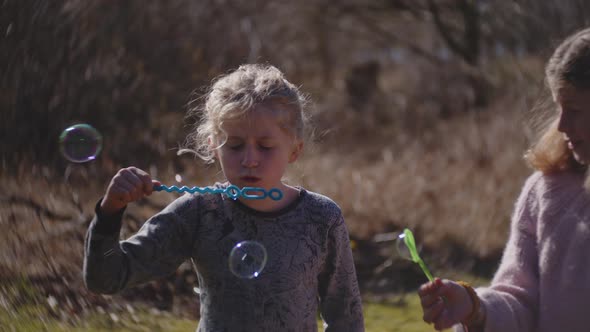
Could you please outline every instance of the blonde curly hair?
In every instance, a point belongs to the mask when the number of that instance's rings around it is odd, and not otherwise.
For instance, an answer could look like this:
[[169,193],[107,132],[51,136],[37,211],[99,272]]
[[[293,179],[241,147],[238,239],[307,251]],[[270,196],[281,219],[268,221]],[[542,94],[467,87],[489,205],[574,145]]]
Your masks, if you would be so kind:
[[[289,82],[281,71],[272,65],[252,64],[246,64],[233,71],[216,79],[208,91],[204,104],[190,109],[187,115],[199,119],[187,137],[185,144],[186,148],[179,150],[179,154],[187,152],[194,153],[206,162],[210,163],[214,161],[214,152],[209,142],[212,138],[225,136],[221,125],[227,121],[245,116],[257,105],[268,103],[273,103],[288,106],[281,109],[281,127],[286,130],[300,140],[305,141],[308,134],[307,127],[308,118],[307,113],[308,98],[293,84]],[[221,144],[214,148],[220,148],[225,142],[224,138]]]

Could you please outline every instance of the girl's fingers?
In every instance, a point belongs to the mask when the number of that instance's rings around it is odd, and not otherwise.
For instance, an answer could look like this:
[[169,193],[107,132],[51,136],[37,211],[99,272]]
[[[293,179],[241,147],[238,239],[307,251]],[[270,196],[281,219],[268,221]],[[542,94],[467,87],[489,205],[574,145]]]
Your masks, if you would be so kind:
[[153,191],[153,186],[151,178],[149,175],[146,174],[139,177],[142,182],[143,191],[145,195],[150,195]]
[[131,180],[126,177],[120,177],[116,179],[115,184],[120,188],[129,192],[133,191],[133,190],[135,187]]
[[153,192],[153,185],[160,185],[160,181],[153,181],[148,173],[135,167],[129,167],[119,170],[118,172],[113,178],[108,188],[102,205],[107,211],[112,212],[123,207],[129,203],[137,201]]
[[436,282],[441,279],[437,278],[434,281],[430,282],[424,284],[419,288],[418,293],[419,296],[423,296],[431,293],[436,291],[442,284]]
[[421,297],[426,295],[432,292],[431,287],[431,283],[428,283],[421,286],[418,291],[418,295]]
[[430,323],[437,322],[443,311],[445,307],[444,303],[441,298],[438,298],[432,305],[424,309],[424,311],[423,320],[428,323]]
[[449,313],[447,310],[443,310],[437,319],[434,325],[435,329],[438,330],[448,329],[449,328],[456,324],[458,322],[453,321],[449,315]]
[[132,200],[131,193],[132,186],[130,184],[121,182],[115,182],[110,190],[111,196],[126,204],[126,203],[131,201]]
[[136,194],[137,189],[135,185],[126,178],[120,177],[115,183],[115,188],[119,190],[117,192],[123,195],[128,195],[128,196],[131,200]]
[[112,196],[125,203],[131,202],[136,200],[142,197],[142,191],[127,178],[122,176],[114,179],[108,191],[107,196]]
[[119,170],[110,183],[103,201],[100,206],[103,210],[111,213],[127,205],[128,203],[136,201],[151,193],[153,189],[152,181],[148,173],[135,167],[127,167]]
[[453,321],[450,316],[450,312],[442,299],[434,305],[433,305],[431,309],[426,312],[425,313],[423,318],[425,322],[429,323],[433,323],[435,330],[439,331],[450,328],[458,322]]
[[149,174],[144,172],[142,172],[137,174],[138,179],[141,183],[141,188],[143,192],[145,195],[149,195],[153,192],[154,182],[151,178]]
[[437,286],[440,287],[444,286],[444,284],[443,280],[439,278],[434,278],[436,279],[432,282]]
[[140,178],[140,173],[138,173],[138,170],[133,168],[128,168],[130,169],[125,169],[121,171],[122,178],[123,178],[133,185],[139,187],[140,187],[144,184]]
[[145,195],[151,194],[153,190],[153,186],[151,178],[148,173],[140,169],[132,167],[125,169],[121,170],[121,180],[124,180],[129,183],[134,187],[129,190],[135,201],[141,198]]
[[430,307],[439,301],[441,298],[440,296],[434,293],[432,293],[420,297],[421,304],[423,308],[428,308]]
[[451,316],[456,309],[456,304],[452,299],[456,298],[457,287],[454,287],[452,282],[442,280],[438,278],[433,281],[422,286],[418,291],[424,314],[423,317],[424,321],[428,323],[434,323],[435,329],[439,330],[446,329],[452,326],[457,322],[455,318]]
[[136,168],[132,168],[131,172],[133,175],[133,182],[144,194],[148,195],[152,193],[153,189],[152,179],[148,173],[140,169]]

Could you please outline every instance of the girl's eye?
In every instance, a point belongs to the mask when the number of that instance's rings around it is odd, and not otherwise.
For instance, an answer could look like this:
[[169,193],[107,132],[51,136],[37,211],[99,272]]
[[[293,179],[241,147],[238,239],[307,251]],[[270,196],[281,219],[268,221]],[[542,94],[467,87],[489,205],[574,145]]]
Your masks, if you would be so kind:
[[569,108],[562,109],[562,112],[567,113],[577,113],[581,110],[578,109],[570,108]]
[[233,150],[237,150],[241,149],[243,145],[241,144],[229,144],[227,145],[229,149]]
[[273,148],[273,146],[267,145],[259,145],[260,149],[265,150],[269,150]]

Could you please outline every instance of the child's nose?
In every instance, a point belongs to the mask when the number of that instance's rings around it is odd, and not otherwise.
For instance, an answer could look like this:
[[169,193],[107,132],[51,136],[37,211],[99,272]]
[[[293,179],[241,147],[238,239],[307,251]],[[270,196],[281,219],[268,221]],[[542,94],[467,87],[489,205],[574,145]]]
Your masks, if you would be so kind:
[[247,147],[245,150],[243,159],[242,160],[242,166],[249,168],[256,167],[258,166],[259,160],[258,155],[256,149],[251,147]]
[[569,113],[562,112],[561,113],[558,120],[557,128],[559,132],[566,133],[569,129],[571,124],[570,117],[568,114]]

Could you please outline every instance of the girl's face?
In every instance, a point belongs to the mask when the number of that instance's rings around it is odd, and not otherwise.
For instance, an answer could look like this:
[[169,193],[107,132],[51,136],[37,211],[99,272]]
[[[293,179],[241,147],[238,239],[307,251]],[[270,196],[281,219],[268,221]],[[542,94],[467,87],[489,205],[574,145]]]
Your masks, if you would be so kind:
[[[220,162],[224,174],[230,183],[239,187],[261,187],[267,189],[276,188],[284,190],[285,186],[281,181],[288,165],[297,159],[301,151],[303,144],[287,131],[280,126],[280,113],[288,111],[281,104],[261,104],[255,106],[253,110],[244,117],[226,122],[221,126],[228,138],[225,144],[215,150],[216,156]],[[224,142],[217,137],[214,141],[215,147]]]
[[583,90],[568,86],[559,89],[555,97],[556,102],[559,107],[559,115],[558,130],[562,132],[569,149],[573,152],[574,158],[580,163],[586,165],[590,165],[590,90],[586,89]]

